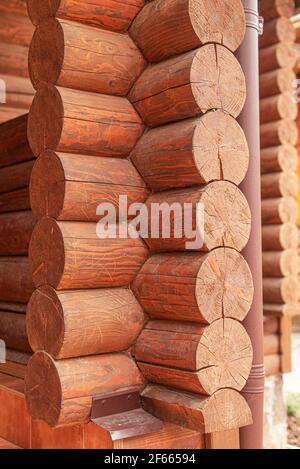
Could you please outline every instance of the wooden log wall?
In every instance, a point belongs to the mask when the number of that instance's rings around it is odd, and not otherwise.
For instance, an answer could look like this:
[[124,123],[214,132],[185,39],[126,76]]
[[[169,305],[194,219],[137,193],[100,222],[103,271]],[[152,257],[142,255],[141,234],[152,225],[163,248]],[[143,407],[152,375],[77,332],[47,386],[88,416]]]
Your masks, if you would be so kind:
[[28,341],[26,327],[26,307],[34,288],[28,254],[30,240],[36,221],[35,217],[30,209],[29,192],[29,183],[34,161],[34,157],[27,140],[27,114],[1,124],[0,125],[0,261],[0,339],[6,343],[6,357],[7,363],[0,365],[0,372],[8,371],[12,374],[24,374],[24,354],[30,356],[32,351]]
[[[252,303],[253,285],[249,267],[240,253],[248,241],[251,223],[249,207],[239,187],[248,169],[249,152],[243,131],[235,120],[243,107],[246,95],[244,74],[233,53],[241,43],[245,32],[245,20],[241,0],[226,0],[217,6],[204,0],[156,0],[145,4],[143,0],[109,4],[101,0],[90,2],[63,0],[53,3],[28,1],[28,12],[35,29],[29,52],[29,74],[36,91],[28,121],[29,142],[36,159],[32,172],[29,191],[33,212],[38,221],[31,237],[29,252],[35,290],[27,310],[27,328],[29,343],[35,353],[28,364],[25,383],[28,407],[33,418],[43,420],[52,426],[87,422],[90,417],[92,397],[96,394],[125,389],[130,386],[144,388],[147,381],[156,384],[147,386],[143,394],[145,408],[163,421],[195,430],[195,418],[205,420],[202,430],[208,433],[236,429],[251,422],[249,408],[239,392],[245,384],[252,364],[252,346],[242,323]],[[184,238],[178,239],[172,230],[171,239],[164,239],[161,231],[157,239],[99,239],[96,233],[98,203],[110,202],[119,210],[118,195],[126,195],[129,202],[163,203],[176,201],[183,205],[190,201],[194,225],[198,201],[204,204],[207,236],[201,249],[191,252],[186,250]],[[178,17],[185,24],[178,35]],[[74,373],[81,378],[74,382]],[[174,401],[182,403],[176,409]]]
[[2,0],[0,10],[0,84],[1,88],[0,113],[0,123],[16,118],[28,112],[34,95],[34,89],[30,81],[28,71],[28,52],[34,29],[27,15],[26,0]]
[[298,217],[296,199],[299,190],[299,181],[296,173],[298,165],[298,156],[296,147],[299,136],[297,124],[298,107],[292,96],[293,88],[293,81],[296,77],[294,70],[296,59],[294,47],[296,35],[290,18],[294,13],[294,1],[279,1],[259,0],[260,13],[265,19],[264,32],[260,39],[260,93],[262,200],[263,248],[263,272],[264,314],[265,336],[264,341],[266,374],[270,375],[291,370],[291,316],[295,314],[300,296],[300,284],[298,279],[300,268],[300,262],[298,254],[299,235],[296,223]]

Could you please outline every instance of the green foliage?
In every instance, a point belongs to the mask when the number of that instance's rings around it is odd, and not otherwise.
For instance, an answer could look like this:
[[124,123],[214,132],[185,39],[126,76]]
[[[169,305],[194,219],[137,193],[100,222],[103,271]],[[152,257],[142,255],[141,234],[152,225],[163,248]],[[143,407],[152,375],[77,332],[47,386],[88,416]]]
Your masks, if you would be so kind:
[[300,393],[289,393],[287,396],[286,402],[287,406],[287,410],[288,416],[292,416],[296,418],[300,425]]

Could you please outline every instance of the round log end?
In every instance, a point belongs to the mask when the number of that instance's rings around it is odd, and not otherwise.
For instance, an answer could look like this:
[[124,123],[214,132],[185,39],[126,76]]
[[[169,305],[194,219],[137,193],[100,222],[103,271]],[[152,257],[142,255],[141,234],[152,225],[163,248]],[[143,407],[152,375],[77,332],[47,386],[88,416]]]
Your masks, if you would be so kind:
[[65,179],[64,170],[59,159],[55,153],[51,151],[46,151],[36,160],[31,174],[30,187],[30,197],[31,207],[33,212],[37,218],[48,217],[58,218],[63,208],[65,193]]
[[284,42],[291,43],[295,42],[296,36],[296,31],[293,24],[290,20],[289,18],[284,17],[280,17],[276,22],[276,27],[277,37],[279,42]]
[[218,43],[224,45],[233,52],[239,47],[243,40],[246,28],[244,9],[240,0],[224,0],[221,2],[212,3],[211,0],[190,0],[189,5],[189,12],[191,23],[195,33],[198,37],[201,44],[212,43]]
[[293,171],[286,171],[280,174],[279,185],[280,194],[283,196],[290,196],[294,198],[296,198],[298,194],[299,190],[299,182],[297,174]]
[[288,276],[290,277],[283,278],[281,284],[281,296],[284,303],[296,303],[299,301],[300,297],[300,284],[299,280],[297,276]]
[[52,85],[43,84],[36,93],[30,111],[28,121],[28,141],[35,156],[39,156],[44,150],[55,150],[60,140],[63,126],[63,114],[64,116],[63,104],[59,93],[56,87]]
[[289,119],[294,120],[297,118],[298,112],[298,106],[296,102],[292,99],[291,92],[287,92],[280,95],[278,101],[278,113],[281,119]]
[[216,180],[226,180],[234,183],[238,186],[243,180],[247,172],[249,163],[249,149],[244,132],[235,119],[220,111],[215,112],[209,112],[202,117],[196,127],[193,138],[193,155],[195,163],[203,182],[207,183]]
[[26,319],[26,323],[28,339],[32,349],[35,352],[44,350],[54,357],[57,358],[63,345],[65,328],[63,309],[56,292],[51,286],[43,286],[36,290],[31,297],[27,308]]
[[60,378],[54,361],[51,356],[44,352],[36,352],[29,361],[27,367],[25,379],[25,392],[29,413],[34,420],[42,420],[46,422],[51,426],[55,426],[58,424],[60,417],[62,405],[62,392]]
[[292,68],[295,66],[296,60],[296,54],[295,52],[293,43],[289,43],[285,42],[283,43],[278,43],[276,49],[276,54],[277,58],[278,68],[282,68],[287,67]]
[[[245,77],[241,67],[238,61],[232,53],[225,47],[215,44],[209,44],[200,48],[195,54],[190,74],[190,80],[194,99],[203,114],[212,109],[219,109],[228,113],[234,117],[238,116],[243,108],[246,97],[246,90]],[[205,74],[202,73],[205,69]]]
[[296,249],[287,249],[282,252],[280,259],[280,269],[282,273],[282,275],[286,277],[291,276],[296,276],[299,274],[300,268],[300,259],[298,253]]
[[33,24],[36,26],[43,20],[55,16],[62,0],[38,0],[40,1],[32,0],[27,0],[27,7],[29,16]]
[[291,223],[296,223],[297,218],[298,214],[298,207],[297,203],[295,199],[291,197],[284,197],[280,199],[280,200],[278,208],[279,219],[280,219],[282,223],[293,222]]
[[217,318],[228,317],[242,321],[246,316],[251,306],[253,299],[254,287],[251,272],[247,263],[242,255],[231,249],[221,248],[213,251],[207,255],[206,259],[202,264],[199,270],[197,277],[195,294],[198,305],[203,317],[210,323]]
[[209,251],[217,247],[230,247],[240,251],[245,247],[249,239],[251,228],[251,215],[248,203],[242,192],[232,183],[222,182],[214,182],[208,185],[201,200],[204,208],[204,241]]
[[65,261],[64,244],[63,237],[58,224],[53,218],[44,218],[38,222],[33,232],[29,248],[29,254],[32,272],[32,276],[34,283],[37,287],[44,285],[49,285],[55,288],[59,285],[60,280],[63,274]]
[[283,145],[279,147],[278,152],[278,161],[279,165],[283,172],[284,171],[291,171],[296,172],[296,171],[298,167],[298,153],[296,148],[292,145],[286,144],[288,145]]
[[283,249],[297,249],[299,245],[299,232],[297,226],[293,223],[285,223],[280,227],[280,231],[279,235],[280,243]]
[[253,351],[251,341],[244,327],[237,321],[228,318],[218,320],[206,328],[199,343],[197,351],[197,365],[200,381],[205,391],[210,395],[222,388],[230,388],[240,391],[245,385],[251,371],[253,356]]
[[32,83],[35,89],[38,89],[41,83],[50,83],[55,85],[59,79],[64,59],[64,32],[59,22],[53,18],[44,21],[37,27],[33,36],[29,51],[29,72]]
[[251,411],[244,397],[238,392],[232,389],[221,389],[207,399],[205,405],[202,410],[203,420],[204,418],[205,433],[226,431],[243,427],[252,423],[252,416]]

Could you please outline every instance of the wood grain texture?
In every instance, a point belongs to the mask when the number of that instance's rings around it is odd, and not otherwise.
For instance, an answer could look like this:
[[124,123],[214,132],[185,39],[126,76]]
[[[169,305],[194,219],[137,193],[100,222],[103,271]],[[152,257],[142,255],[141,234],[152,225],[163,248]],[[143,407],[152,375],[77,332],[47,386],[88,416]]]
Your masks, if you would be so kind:
[[264,354],[265,356],[270,355],[275,355],[280,353],[280,338],[278,334],[266,334],[268,335],[264,335]]
[[[23,109],[25,110],[23,114],[28,111],[31,105],[33,98],[34,93],[34,89],[31,83],[29,78],[26,78],[9,75],[1,74],[0,79],[5,82],[6,90],[6,105],[12,108]],[[1,104],[1,109],[3,106]]]
[[122,96],[127,94],[137,78],[145,68],[146,63],[140,51],[128,35],[97,29],[85,25],[64,20],[49,19],[41,23],[36,30],[29,50],[29,73],[33,84],[36,89],[44,82],[59,86],[98,93]]
[[15,10],[11,8],[10,12],[1,12],[0,33],[0,42],[11,44],[15,44],[23,46],[29,46],[34,32],[34,28],[27,16],[16,14]]
[[205,435],[206,449],[219,450],[236,450],[241,449],[240,444],[240,436],[239,429],[230,430],[221,432],[215,432]]
[[260,126],[260,130],[261,148],[270,147],[289,144],[295,146],[298,140],[298,131],[297,124],[293,120],[287,119],[277,121],[273,122],[265,123]]
[[271,225],[291,222],[292,223],[296,223],[297,218],[298,214],[298,208],[297,203],[295,199],[291,197],[283,197],[285,198],[266,199],[262,201],[262,223],[266,225]]
[[259,5],[259,12],[264,18],[266,22],[278,17],[290,18],[293,14],[295,10],[295,0],[260,0]]
[[268,198],[287,197],[289,196],[295,198],[297,197],[299,190],[299,182],[298,177],[296,173],[292,171],[285,171],[283,172],[265,174],[261,176],[261,180],[262,198]]
[[29,187],[24,187],[26,188],[19,189],[9,192],[0,195],[0,213],[14,212],[16,211],[29,210],[30,208],[29,191]]
[[16,14],[27,16],[27,11],[26,0],[2,0],[0,6],[0,12],[3,13],[10,13],[12,10]]
[[296,75],[294,71],[289,67],[284,67],[286,68],[281,68],[264,73],[260,75],[260,97],[263,98],[283,93],[292,91],[292,82],[296,79]]
[[47,151],[42,154],[36,162],[32,173],[30,185],[30,197],[32,210],[38,218],[49,216],[59,220],[78,221],[98,221],[101,217],[97,212],[97,208],[100,203],[110,203],[116,208],[117,219],[119,219],[119,196],[127,196],[128,204],[144,202],[148,194],[142,178],[129,160],[123,159],[77,155]]
[[278,353],[274,355],[268,355],[264,357],[264,361],[265,371],[266,377],[274,375],[281,373],[281,357]]
[[29,186],[30,178],[33,165],[35,161],[30,161],[9,166],[2,168],[0,166],[0,193],[5,193]]
[[70,222],[58,222],[50,218],[44,218],[37,223],[32,236],[29,251],[31,261],[33,281],[37,287],[47,284],[59,290],[70,289],[85,289],[107,287],[128,286],[132,281],[147,258],[148,251],[142,240],[129,238],[102,239],[97,236],[96,229],[96,223]]
[[267,252],[263,252],[263,275],[267,277],[277,277],[298,276],[300,269],[300,259],[298,254],[297,249],[286,249],[288,250],[273,252],[271,251]]
[[34,289],[31,274],[29,262],[29,258],[20,256],[18,257],[0,257],[0,297],[1,301],[8,301],[20,303],[27,303]]
[[271,315],[264,315],[263,321],[264,329],[264,333],[265,337],[267,335],[278,334],[280,329],[280,322],[278,317]]
[[151,127],[174,121],[180,120],[185,118],[199,116],[212,109],[221,109],[234,117],[238,116],[242,109],[245,101],[245,78],[239,63],[232,53],[222,45],[209,44],[200,48],[154,65],[150,65],[137,80],[129,94],[129,98],[147,125]]
[[29,48],[26,46],[17,45],[13,44],[8,44],[4,42],[0,42],[0,73],[2,74],[13,75],[26,78],[29,76],[28,69],[28,54]]
[[16,303],[12,302],[0,301],[0,310],[3,311],[10,311],[25,314],[26,312],[26,304]]
[[[249,238],[251,222],[251,217],[248,204],[242,192],[234,185],[224,181],[219,181],[197,188],[180,189],[172,191],[167,191],[150,196],[146,203],[149,215],[153,213],[151,220],[151,231],[149,222],[149,237],[145,240],[152,251],[181,251],[188,250],[186,242],[196,240],[196,233],[191,240],[183,232],[178,209],[182,210],[185,204],[191,204],[192,229],[196,229],[196,208],[199,203],[203,204],[204,212],[204,243],[202,247],[195,245],[189,249],[205,251],[220,247],[232,247],[240,252],[245,246]],[[159,221],[158,209],[163,209],[162,203],[167,203],[170,211],[170,233],[162,230]]]
[[97,355],[88,357],[55,361],[46,352],[37,352],[28,363],[25,384],[25,393],[30,414],[34,420],[43,420],[51,426],[88,421],[90,416],[92,400],[92,396],[115,391],[133,386],[143,386],[143,379],[134,361],[128,356],[124,354]]
[[147,184],[155,191],[206,183],[216,180],[227,180],[239,185],[244,178],[248,168],[249,158],[249,152],[247,142],[243,131],[235,119],[221,111],[209,112],[200,118],[187,120],[147,131],[138,142],[131,154],[131,159]]
[[261,150],[261,170],[262,174],[266,174],[275,172],[286,171],[291,171],[296,172],[298,165],[298,156],[297,149],[293,146],[289,144],[281,145],[281,146],[265,148]]
[[291,84],[291,90],[288,92],[280,94],[265,98],[260,100],[260,119],[261,123],[265,123],[275,121],[282,119],[290,119],[295,120],[297,116],[298,112],[298,108],[297,104],[293,99],[293,97],[291,93],[292,89],[292,82]]
[[264,48],[281,42],[288,42],[292,43],[295,42],[296,36],[295,28],[289,18],[283,17],[279,17],[265,23],[264,26],[264,30],[263,34],[259,38],[259,44],[260,48]]
[[299,305],[298,303],[278,304],[272,304],[264,303],[263,307],[264,313],[265,316],[279,318],[285,316],[291,317],[299,315]]
[[293,44],[288,42],[284,43],[281,42],[259,50],[259,59],[260,73],[265,73],[279,68],[283,68],[288,67],[291,69],[295,66],[296,60],[296,55],[294,49]]
[[144,0],[123,0],[119,2],[115,0],[86,0],[83,2],[80,0],[54,0],[50,2],[47,0],[27,0],[28,12],[33,24],[37,25],[43,20],[52,17],[56,17],[76,21],[93,26],[114,31],[123,31],[127,30],[133,20],[144,4]]
[[0,438],[0,450],[10,450],[21,449],[21,448],[6,440],[2,438]]
[[36,220],[31,211],[23,211],[19,212],[15,212],[7,214],[0,214],[0,255],[8,256],[13,255],[27,255],[31,235],[36,222]]
[[271,225],[266,225],[262,227],[262,242],[264,251],[279,251],[287,249],[297,249],[299,244],[299,232],[297,226],[293,223],[283,223],[285,224]]
[[143,407],[149,412],[162,420],[179,425],[186,428],[205,433],[210,433],[216,431],[223,431],[242,427],[252,422],[251,412],[244,398],[236,391],[229,389],[220,390],[211,396],[200,396],[195,394],[182,392],[156,385],[149,384],[142,393]]
[[18,118],[0,125],[0,167],[15,164],[24,161],[32,160],[33,155],[28,143],[27,136],[27,126],[28,114],[25,114]]
[[291,276],[284,278],[263,278],[263,294],[265,303],[275,304],[292,303],[298,303],[300,296],[300,286],[299,281],[297,276]]
[[144,325],[145,319],[143,311],[141,307],[130,290],[121,288],[94,290],[56,292],[53,288],[47,286],[38,288],[33,294],[27,307],[27,332],[31,346],[34,351],[44,350],[57,359],[76,357],[127,350],[136,340]]
[[32,353],[23,352],[13,349],[8,349],[10,348],[6,349],[6,359],[11,362],[20,364],[25,365],[27,365],[32,355]]
[[25,315],[11,312],[0,311],[0,337],[5,343],[7,347],[21,351],[30,353],[31,349],[27,339],[26,326],[26,322]]
[[237,321],[228,318],[218,320],[208,326],[192,325],[184,323],[156,321],[152,321],[146,326],[138,340],[134,351],[139,367],[146,379],[151,382],[178,389],[207,395],[211,395],[219,389],[228,388],[239,390],[243,388],[251,370],[253,355],[251,341],[243,326]]
[[28,138],[33,152],[37,157],[42,151],[49,150],[100,156],[127,156],[135,145],[143,130],[142,122],[136,112],[126,98],[109,96],[62,88],[58,88],[46,84],[37,91],[30,112],[28,124]]
[[[208,0],[155,0],[148,3],[136,17],[130,29],[130,34],[139,46],[147,59],[151,62],[159,62],[173,56],[196,48],[207,43],[219,43],[234,51],[238,48],[242,41],[245,33],[245,16],[240,0],[228,0],[213,3]],[[180,18],[180,28],[178,28],[178,18]]]
[[14,119],[23,115],[24,111],[24,109],[2,105],[0,108],[0,124],[1,124],[7,121]]
[[144,264],[132,285],[132,289],[146,312],[152,318],[210,323],[223,317],[230,317],[242,321],[248,313],[253,297],[253,281],[248,265],[242,256],[232,249],[220,248],[207,254],[181,253],[154,255]]

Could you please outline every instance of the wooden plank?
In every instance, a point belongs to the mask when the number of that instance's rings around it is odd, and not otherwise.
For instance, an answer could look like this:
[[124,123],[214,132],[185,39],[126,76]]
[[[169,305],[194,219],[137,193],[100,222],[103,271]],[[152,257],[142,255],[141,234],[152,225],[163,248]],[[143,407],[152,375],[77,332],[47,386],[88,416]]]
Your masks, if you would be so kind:
[[240,449],[239,429],[230,430],[221,432],[216,432],[209,434],[205,435],[206,449]]

